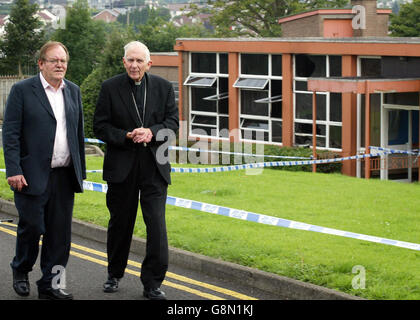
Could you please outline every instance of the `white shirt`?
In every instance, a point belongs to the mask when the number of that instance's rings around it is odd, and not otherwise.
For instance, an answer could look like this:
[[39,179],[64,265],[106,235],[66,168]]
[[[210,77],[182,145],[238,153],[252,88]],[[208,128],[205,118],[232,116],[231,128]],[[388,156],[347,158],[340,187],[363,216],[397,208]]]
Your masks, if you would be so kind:
[[63,89],[65,85],[65,81],[62,81],[60,86],[57,90],[48,83],[40,72],[40,79],[45,91],[51,106],[57,123],[55,137],[54,146],[51,164],[51,168],[60,167],[64,167],[70,165],[70,153],[68,145],[67,136],[67,132],[65,112],[65,106],[64,102]]

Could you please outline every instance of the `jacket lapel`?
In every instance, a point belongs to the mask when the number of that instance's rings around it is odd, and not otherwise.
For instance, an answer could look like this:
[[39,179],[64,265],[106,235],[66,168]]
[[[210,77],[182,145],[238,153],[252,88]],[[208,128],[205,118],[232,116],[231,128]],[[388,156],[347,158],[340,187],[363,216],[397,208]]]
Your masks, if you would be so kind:
[[149,121],[150,115],[152,112],[152,107],[151,101],[153,101],[152,96],[153,92],[152,87],[153,85],[151,79],[148,75],[146,72],[144,75],[146,82],[146,99],[145,110],[142,111],[145,112],[144,117],[144,125],[147,129],[149,126]]
[[51,116],[55,119],[55,117],[47,96],[43,87],[40,79],[38,73],[38,75],[33,83],[33,91],[41,103],[41,104]]
[[135,109],[136,107],[132,99],[132,93],[130,84],[128,80],[128,76],[129,75],[125,74],[119,88],[119,93],[122,101],[132,118],[135,122],[138,127],[140,127],[141,123],[139,118]]
[[73,118],[76,113],[75,112],[74,107],[74,103],[68,84],[66,84],[63,89],[63,95],[65,112],[67,125],[68,126],[73,123]]

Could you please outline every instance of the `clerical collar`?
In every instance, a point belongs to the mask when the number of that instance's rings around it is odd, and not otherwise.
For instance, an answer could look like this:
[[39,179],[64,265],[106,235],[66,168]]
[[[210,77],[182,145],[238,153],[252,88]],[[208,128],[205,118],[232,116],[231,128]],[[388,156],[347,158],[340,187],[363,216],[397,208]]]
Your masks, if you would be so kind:
[[127,73],[127,77],[129,81],[129,82],[133,88],[137,86],[138,86],[142,85],[143,81],[145,79],[144,75],[143,78],[139,81],[138,82],[133,80],[133,79],[128,76],[128,75]]

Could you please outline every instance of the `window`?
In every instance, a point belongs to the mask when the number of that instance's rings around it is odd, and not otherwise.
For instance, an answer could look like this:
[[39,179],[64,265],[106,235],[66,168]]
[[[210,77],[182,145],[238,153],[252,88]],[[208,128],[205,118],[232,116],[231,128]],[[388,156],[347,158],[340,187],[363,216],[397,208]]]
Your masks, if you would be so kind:
[[365,77],[381,77],[381,58],[362,57],[361,59],[360,57],[360,76]]
[[212,87],[214,84],[216,80],[216,77],[206,77],[192,76],[190,75],[186,80],[184,83],[184,85],[190,86],[207,87]]
[[191,53],[191,72],[194,73],[216,73],[216,54],[210,53]]
[[248,78],[243,78],[239,77],[236,81],[233,86],[237,88],[244,89],[256,89],[263,90],[267,85],[269,81],[268,79]]
[[184,83],[189,89],[190,123],[190,134],[198,136],[209,136],[229,138],[224,129],[228,129],[228,54],[224,53],[202,53],[192,52],[190,55],[190,73]]
[[282,143],[282,55],[256,54],[240,54],[240,75],[233,85],[240,90],[240,120],[241,138],[244,140],[261,141],[275,143]]
[[241,74],[256,75],[268,75],[268,55],[266,54],[241,54]]
[[[295,117],[294,135],[295,145],[312,145],[312,134],[313,114],[312,105],[313,93],[307,90],[307,81],[309,77],[341,77],[342,71],[341,60],[341,56],[312,55],[298,54],[294,56],[294,119]],[[317,92],[316,97],[317,108],[316,121],[317,146],[321,148],[332,149],[341,149],[342,109],[342,98],[341,93]]]

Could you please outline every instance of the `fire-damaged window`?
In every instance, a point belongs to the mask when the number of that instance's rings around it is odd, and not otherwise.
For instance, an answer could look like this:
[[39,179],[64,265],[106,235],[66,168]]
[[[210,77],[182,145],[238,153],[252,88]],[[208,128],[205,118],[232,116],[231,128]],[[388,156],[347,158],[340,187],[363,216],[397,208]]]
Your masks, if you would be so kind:
[[282,143],[282,56],[278,54],[247,54],[245,53],[240,55],[240,74],[233,86],[239,89],[239,96],[240,100],[239,107],[240,114],[239,121],[239,125],[241,132],[241,140],[261,141],[273,143]]
[[228,137],[228,53],[204,53],[192,52],[190,55],[190,70],[189,75],[183,84],[189,87],[189,100],[190,112],[189,131],[192,135],[199,136],[203,136]]
[[[294,94],[294,137],[295,145],[312,145],[312,111],[312,92],[307,90],[307,82],[309,77],[341,77],[342,71],[341,60],[341,56],[315,55],[298,54],[294,56],[294,86],[293,90]],[[342,98],[340,93],[316,92],[317,112],[316,130],[317,138],[317,146],[321,148],[341,150],[342,146]]]

